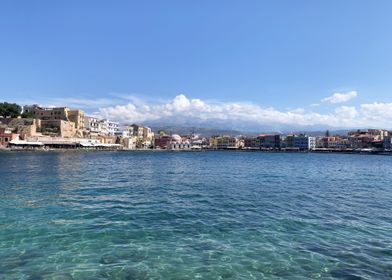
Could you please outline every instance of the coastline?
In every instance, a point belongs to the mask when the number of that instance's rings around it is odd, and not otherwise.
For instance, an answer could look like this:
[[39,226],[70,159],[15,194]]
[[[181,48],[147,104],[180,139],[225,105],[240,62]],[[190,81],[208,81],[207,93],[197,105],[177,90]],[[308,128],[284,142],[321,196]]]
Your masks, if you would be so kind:
[[165,149],[78,149],[62,148],[40,149],[23,149],[1,148],[0,153],[7,153],[20,152],[24,153],[28,152],[39,153],[48,153],[55,152],[64,153],[87,152],[115,152],[132,153],[149,152],[158,153],[162,152],[167,153],[190,153],[213,152],[242,152],[265,153],[303,153],[310,154],[314,153],[319,154],[349,154],[372,155],[377,155],[392,156],[392,151],[380,151],[346,150],[327,149],[305,150],[276,150],[242,149],[191,149],[189,150],[185,149],[181,150]]

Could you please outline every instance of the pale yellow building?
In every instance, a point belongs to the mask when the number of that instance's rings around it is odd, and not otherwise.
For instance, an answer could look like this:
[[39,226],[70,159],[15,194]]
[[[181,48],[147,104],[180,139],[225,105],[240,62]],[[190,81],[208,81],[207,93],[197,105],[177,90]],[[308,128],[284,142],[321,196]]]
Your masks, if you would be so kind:
[[67,108],[66,113],[67,111],[68,120],[75,123],[75,128],[79,130],[84,130],[85,128],[85,113],[81,110],[72,110]]
[[83,110],[72,110],[67,107],[61,107],[47,108],[41,107],[37,105],[33,105],[29,106],[23,106],[23,112],[27,113],[31,113],[34,118],[41,120],[41,125],[40,132],[47,134],[56,134],[62,137],[72,137],[79,136],[83,135],[83,131],[85,128],[85,116]]

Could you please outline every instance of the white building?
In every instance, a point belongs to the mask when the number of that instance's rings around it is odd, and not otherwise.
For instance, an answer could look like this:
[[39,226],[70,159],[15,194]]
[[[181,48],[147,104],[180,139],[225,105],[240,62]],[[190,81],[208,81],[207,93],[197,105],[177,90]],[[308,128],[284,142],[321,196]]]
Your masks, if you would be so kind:
[[105,120],[107,121],[108,133],[110,135],[114,135],[115,133],[115,132],[119,131],[119,123],[117,122],[112,122],[114,121]]
[[99,119],[95,117],[85,117],[85,128],[89,131],[95,133],[97,133],[103,135],[107,135],[111,136],[115,135],[115,132],[119,131],[119,123],[117,122],[113,122],[106,119]]
[[295,136],[293,139],[293,147],[298,149],[301,150],[312,150],[316,148],[316,137],[304,136]]
[[94,132],[99,133],[100,131],[99,119],[98,118],[86,116],[85,119],[85,128],[91,132]]
[[171,138],[171,143],[170,148],[173,150],[191,150],[192,148],[192,146],[188,140],[183,141],[182,137],[180,135],[174,134],[173,134]]
[[99,133],[106,135],[113,136],[119,129],[119,124],[118,122],[114,122],[107,119],[103,119],[99,121]]

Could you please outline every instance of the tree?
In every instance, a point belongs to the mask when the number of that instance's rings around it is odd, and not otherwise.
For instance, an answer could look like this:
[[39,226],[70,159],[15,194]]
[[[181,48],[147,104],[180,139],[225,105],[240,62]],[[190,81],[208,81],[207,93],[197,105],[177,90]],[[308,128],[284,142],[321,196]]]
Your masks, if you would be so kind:
[[34,113],[30,111],[31,112],[23,112],[21,116],[23,117],[21,118],[34,118],[35,117]]
[[0,116],[4,117],[8,117],[15,118],[21,115],[22,107],[15,103],[1,102],[3,103],[0,103]]

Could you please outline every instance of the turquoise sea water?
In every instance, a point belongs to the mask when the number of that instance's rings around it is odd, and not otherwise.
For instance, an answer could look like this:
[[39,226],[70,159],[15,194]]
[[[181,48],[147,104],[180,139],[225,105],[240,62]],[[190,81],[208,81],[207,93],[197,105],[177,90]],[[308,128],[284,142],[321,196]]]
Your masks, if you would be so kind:
[[0,279],[259,279],[392,279],[392,157],[333,154],[307,154],[240,152],[197,152],[193,153],[159,152],[60,152],[35,153],[22,152],[18,153],[0,153]]

